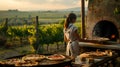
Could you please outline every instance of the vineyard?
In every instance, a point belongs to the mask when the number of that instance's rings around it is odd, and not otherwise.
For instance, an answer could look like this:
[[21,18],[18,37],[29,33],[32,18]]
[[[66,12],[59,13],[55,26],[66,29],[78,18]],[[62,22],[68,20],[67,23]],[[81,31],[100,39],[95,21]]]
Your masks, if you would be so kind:
[[[63,28],[64,18],[60,17],[56,19],[55,18],[53,19],[58,21],[56,21],[52,23],[51,23],[52,21],[47,22],[49,23],[43,24],[42,24],[41,20],[44,20],[39,18],[37,20],[36,17],[30,17],[26,18],[15,17],[16,18],[12,18],[0,19],[1,23],[0,24],[0,44],[1,42],[0,46],[1,46],[8,49],[11,48],[9,49],[16,47],[14,48],[18,47],[22,47],[23,45],[23,47],[27,45],[33,46],[33,47],[36,51],[36,52],[40,53],[55,52],[59,50],[59,48],[62,48],[63,51],[65,48],[65,46],[63,40]],[[79,17],[76,24],[74,24],[78,27],[79,33],[80,31],[80,23],[78,23],[79,20],[80,22]],[[47,18],[43,18],[48,20],[48,19],[52,20],[53,18],[52,19],[47,16]],[[45,22],[46,21],[42,22],[45,23]],[[57,20],[58,19],[60,20]],[[58,23],[55,23],[56,22]]]

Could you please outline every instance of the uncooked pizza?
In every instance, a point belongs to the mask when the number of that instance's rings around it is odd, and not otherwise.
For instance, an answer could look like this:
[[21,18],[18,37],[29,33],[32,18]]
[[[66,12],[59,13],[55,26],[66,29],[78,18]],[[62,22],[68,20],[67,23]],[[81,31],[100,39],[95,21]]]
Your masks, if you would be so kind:
[[65,58],[65,56],[60,54],[55,54],[45,57],[50,60],[64,60]]
[[[0,61],[1,66],[2,65],[6,65],[11,66],[11,65],[14,66],[20,66],[18,67],[25,66],[37,66],[38,64],[38,62],[34,61],[27,61],[20,59],[16,58],[12,58],[14,59],[11,59]],[[4,66],[6,67],[8,66]]]
[[21,67],[22,66],[37,66],[38,64],[38,62],[34,61],[27,61],[23,62],[15,63],[15,66]]
[[91,52],[90,51],[89,56],[96,57],[100,57],[108,55],[104,52],[98,51],[100,52]]
[[45,58],[45,56],[44,55],[34,54],[30,54],[25,56],[24,57],[23,55],[22,60],[36,60],[34,61],[38,60],[41,60]]
[[96,58],[99,57],[106,57],[108,55],[104,52],[101,51],[97,52],[88,52],[80,54],[80,57],[84,58],[83,57],[85,58],[92,57]]
[[14,59],[11,59],[0,61],[0,64],[3,64],[14,65],[15,63],[24,62],[23,60],[16,58],[12,58]]

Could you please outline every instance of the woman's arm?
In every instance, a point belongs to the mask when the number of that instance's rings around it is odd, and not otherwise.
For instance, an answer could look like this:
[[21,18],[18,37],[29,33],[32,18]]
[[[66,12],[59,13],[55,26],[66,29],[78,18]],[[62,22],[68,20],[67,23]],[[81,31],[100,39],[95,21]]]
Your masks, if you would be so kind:
[[64,40],[67,44],[68,41],[64,33]]
[[73,35],[75,36],[78,41],[83,41],[83,39],[81,39],[79,34],[78,34],[77,30],[75,30]]

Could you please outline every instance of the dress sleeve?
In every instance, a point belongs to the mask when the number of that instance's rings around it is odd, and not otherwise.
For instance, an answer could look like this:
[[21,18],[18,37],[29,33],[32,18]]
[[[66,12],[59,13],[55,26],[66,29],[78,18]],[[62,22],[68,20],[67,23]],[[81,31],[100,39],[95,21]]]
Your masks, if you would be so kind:
[[73,32],[77,30],[78,28],[74,26],[73,27]]

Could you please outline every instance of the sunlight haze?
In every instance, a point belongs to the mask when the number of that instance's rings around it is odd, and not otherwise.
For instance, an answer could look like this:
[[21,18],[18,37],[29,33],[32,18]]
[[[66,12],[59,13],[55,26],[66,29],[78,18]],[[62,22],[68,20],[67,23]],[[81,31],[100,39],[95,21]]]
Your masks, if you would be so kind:
[[[39,10],[55,10],[64,9],[76,7],[80,7],[81,6],[81,2],[80,4],[81,0],[1,0],[0,5],[0,10],[3,10],[16,9],[23,11]],[[86,0],[85,4],[87,7],[88,2]]]

